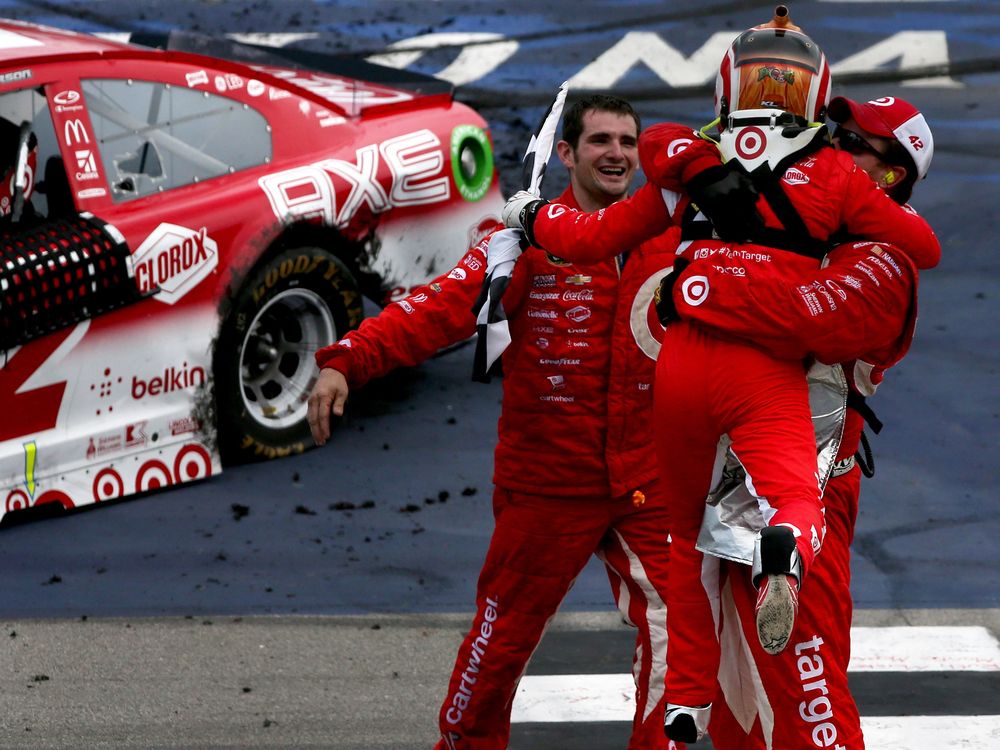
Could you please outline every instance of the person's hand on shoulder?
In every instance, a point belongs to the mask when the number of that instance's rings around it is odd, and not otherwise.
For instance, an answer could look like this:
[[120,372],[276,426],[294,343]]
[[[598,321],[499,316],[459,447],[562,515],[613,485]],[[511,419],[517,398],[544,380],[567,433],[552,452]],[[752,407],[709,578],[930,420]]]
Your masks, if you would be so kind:
[[742,172],[725,165],[719,165],[701,171],[686,183],[686,189],[691,199],[712,223],[716,232],[721,239],[728,242],[743,242],[752,238],[755,231],[763,227],[763,220],[757,211],[756,205],[759,194],[749,176]]
[[343,415],[345,403],[349,393],[349,388],[344,374],[334,368],[323,368],[309,397],[308,404],[308,421],[313,438],[317,446],[323,446],[330,437],[330,418],[331,412],[338,417]]

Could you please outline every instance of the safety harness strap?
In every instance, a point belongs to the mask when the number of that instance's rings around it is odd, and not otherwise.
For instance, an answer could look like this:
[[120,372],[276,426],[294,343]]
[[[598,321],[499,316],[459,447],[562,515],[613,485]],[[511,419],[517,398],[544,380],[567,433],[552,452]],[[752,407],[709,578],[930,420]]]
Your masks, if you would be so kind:
[[875,434],[879,434],[883,428],[883,424],[872,409],[868,404],[865,397],[853,390],[848,393],[847,400],[847,404],[849,408],[853,409],[861,415],[864,420],[872,429]]
[[[860,414],[865,422],[875,434],[879,434],[883,428],[883,424],[869,405],[864,396],[852,390],[847,395],[847,406]],[[855,457],[863,475],[871,479],[875,473],[875,465],[874,456],[866,433],[862,431],[860,435],[860,445]]]
[[[860,446],[855,455],[856,460],[862,473],[868,478],[872,478],[875,473],[875,465],[874,456],[866,434],[863,430],[860,435]],[[864,453],[862,456],[862,449]]]
[[819,240],[812,236],[805,222],[781,185],[781,181],[789,167],[824,146],[827,140],[819,133],[804,146],[782,158],[772,169],[765,163],[748,173],[758,191],[763,195],[783,226],[783,229],[765,227],[754,232],[753,240],[757,243],[818,259],[822,258],[832,247],[829,242]]

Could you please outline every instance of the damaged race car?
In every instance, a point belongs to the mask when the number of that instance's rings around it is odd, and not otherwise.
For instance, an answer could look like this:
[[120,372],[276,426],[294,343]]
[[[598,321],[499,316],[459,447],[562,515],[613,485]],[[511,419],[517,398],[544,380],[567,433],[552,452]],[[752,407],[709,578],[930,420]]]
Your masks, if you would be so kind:
[[454,100],[448,83],[355,61],[346,73],[316,56],[285,56],[232,44],[223,56],[207,56],[196,43],[148,47],[10,21],[0,23],[0,404],[0,516],[50,504],[72,508],[204,478],[231,462],[288,455],[312,446],[306,416],[308,395],[317,375],[312,353],[361,323],[363,296],[385,305],[446,270],[494,224],[502,204],[487,124],[476,112]]

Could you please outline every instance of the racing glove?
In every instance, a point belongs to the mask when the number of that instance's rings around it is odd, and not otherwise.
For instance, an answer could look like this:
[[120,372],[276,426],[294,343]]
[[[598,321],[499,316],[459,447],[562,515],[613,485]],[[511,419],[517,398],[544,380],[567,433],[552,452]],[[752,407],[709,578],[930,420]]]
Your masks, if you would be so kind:
[[501,211],[501,217],[504,224],[509,228],[519,229],[524,233],[531,245],[535,245],[535,238],[533,232],[533,225],[538,212],[548,202],[529,192],[521,190],[510,197]]
[[691,262],[682,257],[677,257],[670,272],[662,278],[659,286],[654,295],[654,299],[657,316],[661,324],[665,327],[671,322],[681,319],[673,299],[673,289],[679,277]]
[[763,228],[763,220],[756,209],[756,202],[759,194],[748,174],[720,164],[701,171],[688,181],[685,187],[692,200],[712,223],[716,233],[722,240],[729,242],[743,242],[753,237],[756,230]]

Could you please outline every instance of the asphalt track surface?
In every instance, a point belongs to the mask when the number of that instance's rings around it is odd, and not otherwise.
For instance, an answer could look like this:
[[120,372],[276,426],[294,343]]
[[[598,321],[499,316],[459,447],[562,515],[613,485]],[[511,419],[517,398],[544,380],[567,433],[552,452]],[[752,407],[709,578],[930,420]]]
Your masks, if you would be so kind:
[[[279,747],[428,748],[453,655],[471,613],[472,591],[490,530],[491,463],[500,388],[470,383],[471,351],[467,346],[371,386],[353,396],[350,413],[327,448],[277,462],[241,467],[195,486],[0,530],[3,695],[0,747]],[[899,90],[926,113],[938,142],[930,180],[919,186],[914,204],[936,228],[945,250],[944,262],[921,280],[920,325],[912,353],[892,373],[874,405],[887,427],[875,441],[879,473],[865,484],[853,560],[853,587],[860,623],[982,626],[1000,638],[1000,512],[997,485],[1000,264],[997,260],[999,4],[962,2],[792,3],[793,18],[822,43],[831,60],[845,67],[835,91],[861,100]],[[622,52],[595,63],[631,32],[653,32],[691,60],[713,32],[739,30],[762,20],[771,4],[743,2],[620,3],[609,14],[604,3],[448,2],[243,2],[0,2],[0,14],[90,31],[155,33],[177,28],[215,34],[307,33],[315,36],[267,40],[347,55],[384,52],[388,44],[431,32],[491,33],[518,44],[465,62],[457,96],[476,105],[492,124],[504,187],[510,191],[520,151],[556,85],[574,76],[635,98],[646,121],[669,119],[700,124],[710,119],[708,80],[669,81],[641,61],[615,79],[612,63]],[[583,674],[596,644],[579,641],[591,632],[617,649],[621,672],[627,667],[628,635],[612,613],[603,571],[591,564],[571,592],[559,627],[548,636],[528,675],[563,663]],[[882,702],[862,706],[863,715],[1000,715],[996,671],[956,672],[916,682],[932,705],[886,706],[901,684],[891,674],[859,687]],[[512,748],[620,748],[625,724],[541,725],[515,724]],[[439,74],[474,47],[461,45],[421,52],[410,68]],[[956,744],[976,750],[1000,746],[1000,727],[978,744]],[[632,36],[628,49],[658,49],[649,36]],[[554,165],[545,193],[555,194],[563,185]]]

